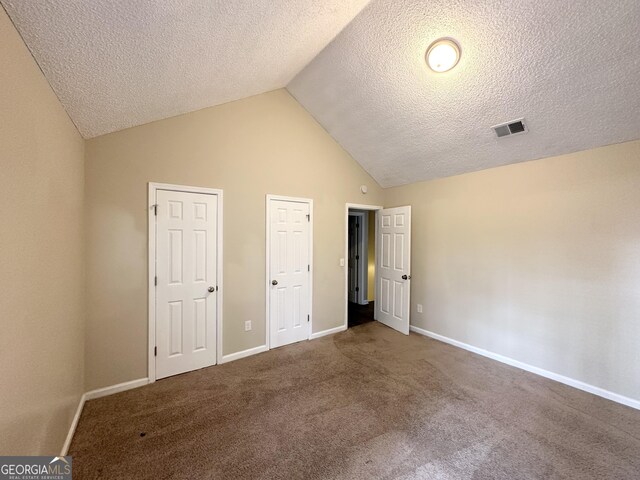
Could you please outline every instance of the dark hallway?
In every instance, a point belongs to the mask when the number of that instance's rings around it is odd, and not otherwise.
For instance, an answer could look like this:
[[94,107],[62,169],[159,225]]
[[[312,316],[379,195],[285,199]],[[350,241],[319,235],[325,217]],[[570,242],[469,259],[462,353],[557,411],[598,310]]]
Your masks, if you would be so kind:
[[369,322],[374,321],[374,302],[370,302],[365,305],[360,305],[356,303],[349,302],[348,309],[348,326],[349,328]]

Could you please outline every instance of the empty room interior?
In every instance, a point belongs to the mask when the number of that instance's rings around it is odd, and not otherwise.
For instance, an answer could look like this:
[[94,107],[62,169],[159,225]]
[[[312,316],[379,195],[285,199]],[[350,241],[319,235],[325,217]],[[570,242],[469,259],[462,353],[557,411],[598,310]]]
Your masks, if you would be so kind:
[[440,0],[154,1],[0,0],[0,265],[3,281],[0,291],[0,474],[1,478],[420,479],[640,479],[640,3],[636,0]]

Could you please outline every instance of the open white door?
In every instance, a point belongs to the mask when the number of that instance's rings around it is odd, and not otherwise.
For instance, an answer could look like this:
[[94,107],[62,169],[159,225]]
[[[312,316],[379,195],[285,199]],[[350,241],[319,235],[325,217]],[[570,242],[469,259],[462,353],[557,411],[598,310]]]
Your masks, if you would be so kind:
[[405,334],[409,335],[410,307],[410,251],[411,229],[411,206],[399,207],[379,210],[376,214],[378,255],[377,260],[377,296],[376,300],[377,320],[384,324]]

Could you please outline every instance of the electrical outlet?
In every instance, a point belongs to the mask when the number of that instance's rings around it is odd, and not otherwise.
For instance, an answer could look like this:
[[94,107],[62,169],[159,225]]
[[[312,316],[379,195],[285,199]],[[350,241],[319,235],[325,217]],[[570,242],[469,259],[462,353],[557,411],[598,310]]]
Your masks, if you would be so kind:
[[245,331],[250,331],[252,328],[252,323],[249,319],[248,321],[245,321]]
[[340,258],[340,261],[339,262],[341,267],[344,267],[345,265],[345,260],[344,258]]
[[423,313],[423,305],[421,304],[417,304],[417,312],[419,313]]

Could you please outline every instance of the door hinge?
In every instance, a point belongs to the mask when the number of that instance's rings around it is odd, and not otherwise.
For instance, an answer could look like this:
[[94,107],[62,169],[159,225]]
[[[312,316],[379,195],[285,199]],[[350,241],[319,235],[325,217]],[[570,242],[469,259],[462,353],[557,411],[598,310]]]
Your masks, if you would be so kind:
[[310,322],[310,315],[307,315],[307,321]]
[[307,272],[310,272],[311,270],[311,265],[307,265]]
[[310,214],[306,214],[307,220],[309,223],[310,221]]
[[356,255],[355,259],[356,257],[356,260],[359,260],[359,255]]
[[152,204],[152,208],[154,209],[154,215],[157,216],[158,210],[158,204],[154,204],[153,206]]
[[155,346],[154,349],[154,356],[157,356],[157,346]]
[[157,286],[158,282],[158,278],[156,275],[154,278],[154,286]]
[[357,292],[359,292],[359,287],[356,287],[355,290]]

